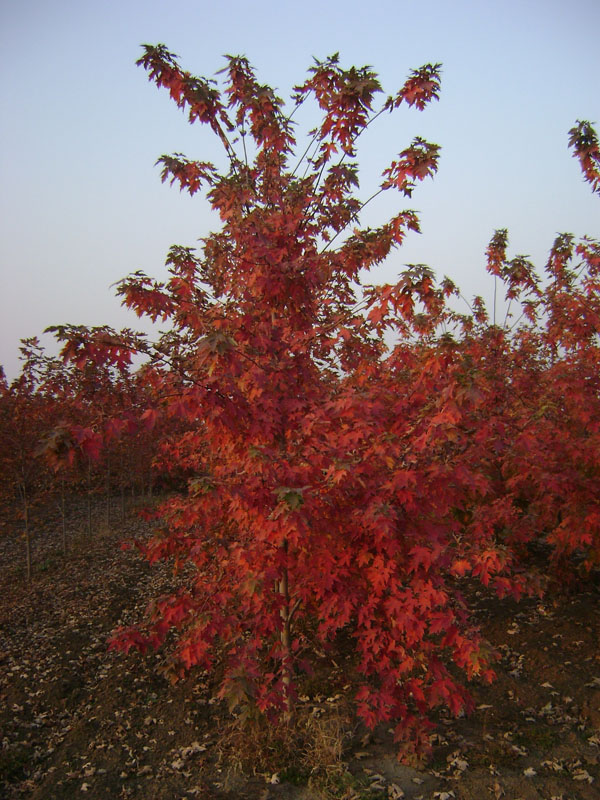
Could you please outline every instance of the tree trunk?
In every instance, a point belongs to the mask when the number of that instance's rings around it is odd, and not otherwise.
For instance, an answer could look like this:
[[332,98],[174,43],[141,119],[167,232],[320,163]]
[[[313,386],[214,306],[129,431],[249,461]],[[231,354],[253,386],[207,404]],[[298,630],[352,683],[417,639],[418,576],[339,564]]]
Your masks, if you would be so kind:
[[30,534],[30,518],[29,520],[30,509],[26,485],[21,483],[20,491],[23,503],[24,521],[25,557],[26,555],[26,577],[27,583],[30,583],[32,571],[31,545]]
[[[283,621],[280,637],[283,652],[282,657],[282,680],[284,688],[285,702],[286,709],[285,718],[287,722],[291,722],[293,715],[293,706],[291,693],[292,673],[291,630],[291,623],[290,602],[288,569],[286,564],[284,568],[283,575],[279,583],[278,591],[283,598],[283,604],[280,610],[280,614]],[[285,539],[283,547],[286,557],[288,552],[288,541]]]
[[106,466],[106,503],[105,512],[106,524],[107,528],[110,528],[111,516],[110,477],[110,459],[107,453]]
[[120,487],[121,509],[121,521],[125,520],[126,507],[125,492],[125,483],[124,468],[123,455],[121,452],[119,461]]
[[91,461],[92,460],[88,459],[87,470],[87,527],[88,537],[91,538],[92,534],[92,509],[91,486]]
[[61,511],[62,533],[62,550],[63,556],[66,556],[67,549],[66,536],[66,521],[65,498],[65,487],[64,476],[61,480]]

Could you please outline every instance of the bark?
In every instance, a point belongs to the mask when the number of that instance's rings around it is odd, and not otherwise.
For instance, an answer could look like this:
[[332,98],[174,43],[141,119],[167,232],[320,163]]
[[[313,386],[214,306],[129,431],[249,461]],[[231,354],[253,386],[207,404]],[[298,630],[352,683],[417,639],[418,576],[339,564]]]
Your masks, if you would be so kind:
[[106,500],[105,511],[106,525],[108,529],[110,527],[111,517],[111,501],[110,490],[111,486],[110,481],[110,459],[107,453],[106,466]]
[[[291,721],[293,714],[293,706],[291,693],[292,675],[291,628],[290,598],[289,587],[289,578],[287,564],[284,568],[283,575],[279,583],[278,589],[283,598],[283,604],[280,610],[280,613],[283,623],[280,635],[280,639],[283,653],[282,658],[282,680],[284,688],[285,702],[286,709],[285,717],[288,722]],[[286,539],[283,545],[284,551],[287,557],[288,547],[288,543]]]
[[121,452],[120,457],[119,471],[120,477],[120,487],[121,509],[121,520],[124,521],[125,519],[126,508],[125,489],[125,481],[124,464],[123,455]]
[[91,539],[92,533],[92,500],[91,496],[92,492],[91,479],[91,461],[92,460],[88,459],[87,470],[87,529],[88,535]]
[[26,579],[29,584],[31,580],[32,568],[31,548],[30,529],[30,506],[26,486],[22,484],[21,489],[23,503],[24,517],[24,530],[26,559]]
[[67,551],[66,534],[66,521],[65,498],[65,486],[64,477],[61,480],[61,502],[60,509],[61,507],[62,539],[62,548],[63,556],[66,556]]

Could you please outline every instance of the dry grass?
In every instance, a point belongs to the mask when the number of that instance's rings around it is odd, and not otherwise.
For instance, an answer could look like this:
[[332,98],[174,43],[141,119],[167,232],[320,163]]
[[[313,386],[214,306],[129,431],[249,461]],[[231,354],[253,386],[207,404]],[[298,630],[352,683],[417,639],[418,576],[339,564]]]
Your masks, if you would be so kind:
[[337,771],[342,765],[354,733],[354,722],[350,711],[337,705],[325,708],[318,704],[305,703],[300,705],[292,721],[273,724],[263,715],[256,713],[233,721],[222,731],[219,739],[220,761],[233,772],[267,775],[282,772],[286,776],[295,775],[304,782],[312,775],[319,775]]

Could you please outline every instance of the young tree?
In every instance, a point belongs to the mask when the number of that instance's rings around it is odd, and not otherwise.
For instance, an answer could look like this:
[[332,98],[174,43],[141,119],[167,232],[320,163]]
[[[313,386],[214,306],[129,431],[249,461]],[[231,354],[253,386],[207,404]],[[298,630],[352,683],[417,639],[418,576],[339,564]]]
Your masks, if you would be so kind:
[[53,397],[46,392],[44,384],[40,379],[39,366],[42,351],[36,338],[22,341],[21,351],[23,364],[21,374],[9,384],[2,373],[0,384],[0,494],[5,509],[16,514],[22,521],[25,556],[25,570],[28,583],[32,575],[32,554],[33,512],[35,507],[50,497],[53,485],[50,472],[37,456],[41,438],[57,419],[58,409]]
[[[297,682],[323,646],[334,646],[340,637],[353,642],[357,712],[370,725],[394,719],[397,739],[405,755],[428,748],[427,712],[440,705],[459,713],[471,701],[449,666],[458,666],[468,678],[492,679],[488,651],[470,620],[457,583],[466,570],[501,593],[523,591],[523,579],[511,575],[512,556],[491,525],[473,525],[466,537],[463,513],[488,486],[472,464],[462,465],[452,455],[464,449],[463,415],[478,412],[481,397],[472,383],[463,386],[452,347],[438,336],[449,315],[444,301],[453,287],[436,288],[428,268],[410,267],[394,286],[360,286],[366,272],[377,265],[419,225],[414,210],[402,210],[376,229],[359,227],[357,148],[358,137],[381,115],[406,106],[422,109],[439,94],[440,64],[413,70],[401,90],[374,108],[381,87],[371,67],[343,69],[336,55],[313,65],[306,80],[294,90],[291,114],[269,86],[260,84],[245,57],[227,57],[222,87],[184,71],[164,45],[146,46],[139,62],[194,123],[206,124],[224,146],[228,170],[178,154],[160,157],[163,178],[194,194],[203,186],[224,227],[203,240],[202,253],[175,245],[167,255],[171,278],[162,284],[136,272],[118,287],[126,306],[172,326],[153,346],[132,332],[62,330],[68,356],[78,361],[117,362],[135,350],[149,354],[145,375],[162,401],[143,415],[149,427],[160,414],[181,417],[190,428],[169,447],[173,458],[192,474],[187,493],[162,504],[163,527],[143,549],[150,562],[169,558],[193,566],[192,582],[173,595],[158,599],[146,628],[118,632],[113,643],[124,650],[162,645],[170,629],[178,631],[172,671],[224,662],[221,692],[232,708],[246,706],[289,719],[293,714]],[[378,193],[397,190],[409,198],[418,183],[435,172],[440,148],[417,136],[384,171]],[[323,116],[299,158],[292,114],[312,98]],[[392,329],[400,339],[391,352],[384,336]]]
[[[600,373],[600,243],[587,237],[577,242],[571,234],[560,234],[550,250],[543,282],[525,257],[507,258],[507,231],[495,233],[488,249],[488,271],[506,287],[506,315],[502,324],[491,323],[481,304],[461,338],[460,349],[467,371],[460,380],[473,379],[481,396],[489,399],[481,405],[482,415],[469,423],[474,434],[462,458],[487,478],[490,487],[471,512],[478,525],[484,519],[496,526],[497,533],[516,556],[527,561],[531,545],[541,545],[549,555],[550,576],[559,583],[590,574],[600,563],[599,471]],[[569,133],[569,142],[580,159],[583,173],[595,192],[598,187],[598,144],[595,132],[588,122],[579,122]]]
[[[167,432],[164,426],[144,425],[144,413],[154,401],[152,386],[142,371],[133,372],[127,360],[119,360],[117,364],[106,361],[97,362],[93,359],[66,359],[67,363],[43,356],[40,360],[40,379],[46,394],[52,397],[60,412],[58,426],[48,430],[39,449],[54,470],[61,487],[61,506],[64,526],[64,484],[66,479],[70,489],[85,492],[87,502],[87,534],[92,534],[92,509],[94,496],[104,492],[105,522],[108,528],[112,519],[113,493],[119,493],[121,498],[121,515],[125,515],[125,490],[151,493],[153,481],[153,461],[159,450],[159,442]],[[69,328],[71,337],[76,333],[94,339],[94,331],[79,326]],[[65,334],[62,325],[50,329],[61,337]]]
[[505,316],[502,324],[492,324],[481,302],[476,303],[476,315],[468,317],[452,349],[458,387],[473,386],[479,400],[473,408],[462,402],[462,430],[469,433],[455,457],[479,477],[482,491],[467,508],[465,535],[472,536],[472,526],[492,525],[496,540],[503,542],[520,561],[529,566],[532,546],[539,556],[539,545],[550,558],[543,568],[562,583],[580,560],[578,571],[588,573],[600,562],[600,529],[598,525],[598,421],[600,412],[599,375],[600,285],[598,280],[600,245],[587,238],[577,243],[571,235],[563,234],[555,240],[546,265],[546,281],[542,281],[525,257],[506,258],[507,231],[496,231],[488,249],[488,271],[506,287]]

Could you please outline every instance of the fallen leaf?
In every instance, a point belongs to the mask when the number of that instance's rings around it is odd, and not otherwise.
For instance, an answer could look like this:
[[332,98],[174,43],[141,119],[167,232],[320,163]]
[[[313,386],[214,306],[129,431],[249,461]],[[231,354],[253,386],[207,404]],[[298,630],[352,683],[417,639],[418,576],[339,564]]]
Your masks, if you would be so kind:
[[499,800],[503,797],[505,793],[503,788],[497,780],[490,789],[494,794],[495,800]]
[[388,798],[391,800],[401,800],[405,798],[405,794],[403,790],[397,784],[393,783],[388,786]]
[[590,785],[595,779],[584,769],[579,769],[571,775],[573,780],[580,781],[587,781]]

